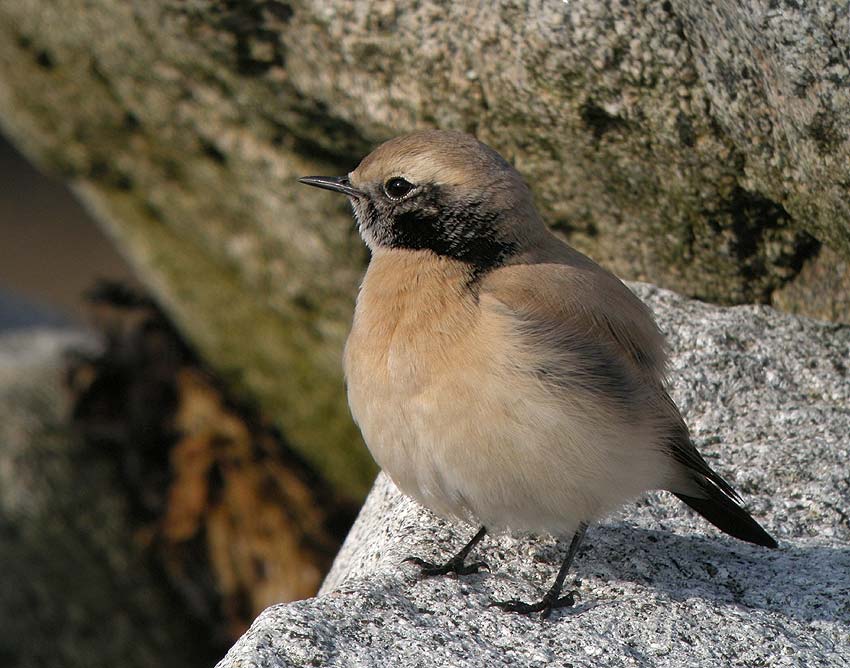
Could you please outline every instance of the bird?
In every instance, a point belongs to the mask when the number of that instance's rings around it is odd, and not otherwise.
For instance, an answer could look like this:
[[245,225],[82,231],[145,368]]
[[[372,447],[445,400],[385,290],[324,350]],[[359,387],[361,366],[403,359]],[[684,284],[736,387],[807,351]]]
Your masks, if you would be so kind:
[[681,413],[668,393],[666,341],[647,306],[617,277],[552,233],[534,207],[531,189],[516,169],[495,150],[466,133],[431,129],[400,136],[379,145],[346,177],[310,176],[298,179],[304,184],[341,193],[350,201],[358,230],[371,255],[357,298],[352,325],[343,356],[349,408],[375,461],[402,492],[442,517],[480,528],[470,541],[444,564],[409,556],[425,576],[474,573],[487,564],[465,561],[486,534],[506,532],[572,537],[566,556],[550,589],[535,603],[512,600],[491,603],[506,611],[544,616],[575,603],[575,591],[562,595],[563,583],[590,525],[648,490],[668,490],[726,534],[771,549],[778,544],[742,506],[741,498],[697,451]]

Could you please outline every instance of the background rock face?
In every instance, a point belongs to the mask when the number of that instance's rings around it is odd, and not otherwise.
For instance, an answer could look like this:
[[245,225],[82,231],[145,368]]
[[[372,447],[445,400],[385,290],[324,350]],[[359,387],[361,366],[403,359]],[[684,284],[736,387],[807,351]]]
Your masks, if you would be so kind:
[[845,511],[850,502],[846,463],[850,454],[850,384],[846,362],[850,356],[850,329],[779,315],[764,307],[715,308],[645,286],[636,286],[639,295],[650,303],[670,337],[673,352],[672,395],[683,410],[700,451],[741,492],[750,511],[781,543],[778,550],[767,550],[722,535],[667,493],[652,493],[590,530],[566,584],[578,589],[582,598],[575,608],[557,611],[545,622],[487,607],[492,600],[535,600],[550,586],[569,541],[557,544],[551,539],[485,538],[471,556],[486,561],[493,571],[460,578],[420,578],[417,568],[400,563],[409,554],[437,561],[452,554],[472,536],[474,528],[449,526],[401,495],[386,477],[380,476],[317,599],[267,609],[221,662],[219,668],[250,666],[607,666],[841,666],[850,652],[850,528]]
[[[471,131],[509,157],[529,180],[545,218],[577,246],[625,277],[647,279],[700,298],[722,302],[770,301],[826,243],[840,259],[850,257],[850,92],[848,8],[834,2],[586,2],[417,4],[386,2],[314,3],[267,0],[139,3],[21,0],[0,5],[0,124],[36,161],[68,177],[201,353],[282,424],[288,439],[335,485],[354,497],[364,492],[374,471],[345,410],[339,360],[359,273],[366,261],[344,201],[296,186],[296,175],[346,173],[381,139],[431,125]],[[834,271],[807,272],[808,292],[782,291],[781,304],[805,309],[805,294],[822,293]],[[847,319],[846,301],[815,310]],[[847,272],[838,272],[836,292],[847,291]]]

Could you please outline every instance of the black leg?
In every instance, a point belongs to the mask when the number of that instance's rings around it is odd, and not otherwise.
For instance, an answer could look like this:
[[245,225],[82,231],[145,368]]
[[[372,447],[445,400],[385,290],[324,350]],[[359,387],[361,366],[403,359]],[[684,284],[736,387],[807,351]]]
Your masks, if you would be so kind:
[[574,597],[577,592],[572,591],[564,596],[560,596],[561,590],[568,571],[584,538],[588,524],[582,523],[576,531],[572,539],[568,552],[552,586],[539,602],[530,604],[514,600],[503,602],[493,602],[490,606],[496,606],[506,611],[517,612],[521,614],[529,614],[535,612],[541,612],[542,619],[548,617],[554,608],[571,607],[576,602]]
[[420,566],[422,574],[426,576],[443,575],[452,572],[460,575],[464,575],[478,572],[480,568],[490,569],[485,562],[476,562],[465,566],[464,562],[469,553],[473,548],[486,535],[486,528],[482,526],[472,539],[453,557],[443,564],[439,565],[421,559],[417,557],[408,557],[404,561],[413,563]]

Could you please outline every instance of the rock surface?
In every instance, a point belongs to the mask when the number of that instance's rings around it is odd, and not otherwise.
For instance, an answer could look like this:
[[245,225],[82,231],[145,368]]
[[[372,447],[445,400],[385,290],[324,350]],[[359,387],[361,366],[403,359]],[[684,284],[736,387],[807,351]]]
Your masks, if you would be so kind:
[[433,126],[473,131],[513,160],[529,181],[547,221],[622,276],[647,280],[699,297],[724,302],[769,301],[825,243],[846,259],[850,254],[850,90],[848,5],[827,0],[803,2],[670,1],[405,3],[390,0],[329,3],[269,0],[124,3],[113,0],[17,0],[0,4],[0,125],[40,165],[68,178],[201,354],[278,420],[289,441],[337,487],[356,497],[369,486],[373,470],[362,448],[348,447],[358,437],[345,407],[339,360],[356,284],[365,256],[342,200],[295,185],[298,175],[345,173],[380,140],[415,128]]
[[491,600],[536,599],[550,584],[566,546],[551,539],[486,538],[473,555],[486,561],[493,570],[459,579],[444,577],[421,580],[415,567],[400,563],[408,554],[438,560],[457,550],[475,530],[446,524],[401,495],[382,474],[317,598],[267,609],[219,664],[220,668],[304,666],[769,666],[845,666],[850,655],[850,488],[846,464],[850,455],[850,328],[781,315],[766,307],[716,308],[647,286],[635,285],[637,293],[651,304],[672,345],[672,394],[685,413],[701,452],[740,490],[750,510],[781,543],[778,551],[755,547],[720,534],[667,493],[652,493],[591,530],[571,576],[582,597],[576,608],[554,612],[549,621],[522,617],[486,607]]

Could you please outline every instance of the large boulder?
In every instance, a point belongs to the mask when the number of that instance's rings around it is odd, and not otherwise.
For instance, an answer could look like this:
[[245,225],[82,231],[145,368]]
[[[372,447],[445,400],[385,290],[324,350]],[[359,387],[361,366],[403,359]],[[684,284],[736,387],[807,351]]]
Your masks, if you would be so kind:
[[[347,172],[377,142],[400,132],[431,125],[472,131],[513,160],[529,181],[546,219],[585,251],[626,277],[648,279],[687,294],[721,302],[770,301],[826,243],[843,261],[850,257],[850,77],[846,53],[850,39],[848,6],[827,0],[803,3],[709,1],[519,3],[284,2],[273,0],[121,3],[114,0],[18,0],[0,5],[0,124],[37,163],[67,178],[202,354],[281,424],[289,440],[329,481],[353,497],[365,492],[374,471],[347,415],[340,377],[340,352],[364,255],[342,200],[296,186],[296,175]],[[821,270],[806,273],[807,291],[783,293],[783,305],[806,310],[809,294],[847,290],[849,271],[830,284]]]
[[549,620],[519,616],[488,607],[492,600],[535,600],[551,583],[566,546],[549,538],[487,538],[472,556],[487,562],[492,571],[461,578],[421,578],[416,567],[401,562],[408,554],[439,561],[458,549],[475,530],[445,524],[400,493],[385,476],[380,476],[317,599],[267,609],[219,664],[220,668],[307,666],[609,666],[844,665],[850,652],[850,528],[846,512],[850,502],[846,463],[850,454],[850,376],[850,329],[777,314],[766,307],[715,308],[646,286],[637,286],[638,294],[652,305],[673,345],[673,397],[683,409],[701,451],[742,493],[750,510],[781,543],[777,551],[758,547],[722,535],[667,493],[652,493],[590,530],[567,584],[582,594],[575,608],[555,611]]

